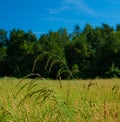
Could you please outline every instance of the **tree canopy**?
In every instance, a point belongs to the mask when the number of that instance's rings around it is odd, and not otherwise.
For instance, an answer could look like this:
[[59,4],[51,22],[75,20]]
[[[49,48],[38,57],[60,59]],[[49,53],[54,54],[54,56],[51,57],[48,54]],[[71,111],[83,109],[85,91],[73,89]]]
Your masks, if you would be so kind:
[[56,31],[50,31],[45,34],[41,34],[39,38],[31,31],[26,32],[20,29],[14,29],[9,32],[7,32],[3,29],[0,30],[0,77],[7,76],[18,77],[22,77],[28,74],[33,73],[37,73],[46,78],[54,78],[52,79],[59,78],[65,79],[72,78],[91,78],[100,77],[104,78],[113,77],[120,77],[120,24],[117,24],[115,29],[107,24],[102,23],[102,25],[97,27],[93,27],[89,24],[86,24],[82,30],[79,25],[75,25],[72,33],[68,33],[67,28],[61,28]]

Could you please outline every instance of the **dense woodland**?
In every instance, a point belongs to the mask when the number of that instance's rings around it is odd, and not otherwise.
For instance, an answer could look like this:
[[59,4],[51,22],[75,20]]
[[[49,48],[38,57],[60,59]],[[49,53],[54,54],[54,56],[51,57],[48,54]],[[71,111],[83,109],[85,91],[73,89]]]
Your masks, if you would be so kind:
[[98,27],[93,27],[89,24],[86,24],[84,28],[82,28],[78,25],[75,26],[72,33],[68,33],[66,28],[62,28],[58,29],[55,33],[54,31],[49,31],[48,33],[40,35],[39,39],[32,31],[25,32],[24,30],[14,29],[9,32],[7,32],[3,29],[0,30],[0,77],[8,76],[11,77],[22,77],[27,75],[31,73],[36,73],[41,75],[41,77],[54,79],[59,78],[63,79],[76,78],[94,78],[99,77],[103,78],[116,77],[120,77],[120,23],[114,28],[108,25],[103,23]]

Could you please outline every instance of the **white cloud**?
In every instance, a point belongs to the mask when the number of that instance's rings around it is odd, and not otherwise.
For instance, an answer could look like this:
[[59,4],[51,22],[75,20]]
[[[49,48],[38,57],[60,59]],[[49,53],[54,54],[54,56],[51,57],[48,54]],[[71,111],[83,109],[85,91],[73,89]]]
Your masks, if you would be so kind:
[[70,10],[82,12],[86,14],[88,14],[94,16],[96,15],[94,11],[84,2],[82,1],[84,0],[62,0],[59,8],[55,9],[48,9],[50,15],[51,14],[56,14],[66,11],[70,11]]

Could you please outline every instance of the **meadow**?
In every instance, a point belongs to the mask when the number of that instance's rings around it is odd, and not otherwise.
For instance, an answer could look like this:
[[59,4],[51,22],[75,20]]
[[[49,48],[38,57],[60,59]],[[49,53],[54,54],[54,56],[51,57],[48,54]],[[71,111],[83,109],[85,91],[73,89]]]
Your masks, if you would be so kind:
[[114,78],[116,79],[98,79],[90,80],[92,79],[86,80],[49,80],[36,78],[34,79],[30,79],[22,78],[24,79],[9,78],[5,77],[0,79],[0,122],[120,122],[120,79]]

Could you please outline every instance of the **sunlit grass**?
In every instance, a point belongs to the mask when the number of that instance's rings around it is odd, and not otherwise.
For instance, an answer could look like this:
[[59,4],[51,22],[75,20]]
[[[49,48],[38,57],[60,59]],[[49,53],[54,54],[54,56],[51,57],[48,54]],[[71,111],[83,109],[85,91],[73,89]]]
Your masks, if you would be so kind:
[[86,80],[65,80],[59,81],[55,80],[31,79],[23,79],[7,78],[8,77],[0,79],[0,91],[1,89],[0,96],[0,121],[7,122],[19,122],[17,121],[26,122],[109,122],[119,122],[120,120],[120,79],[100,79],[90,80],[92,79]]

